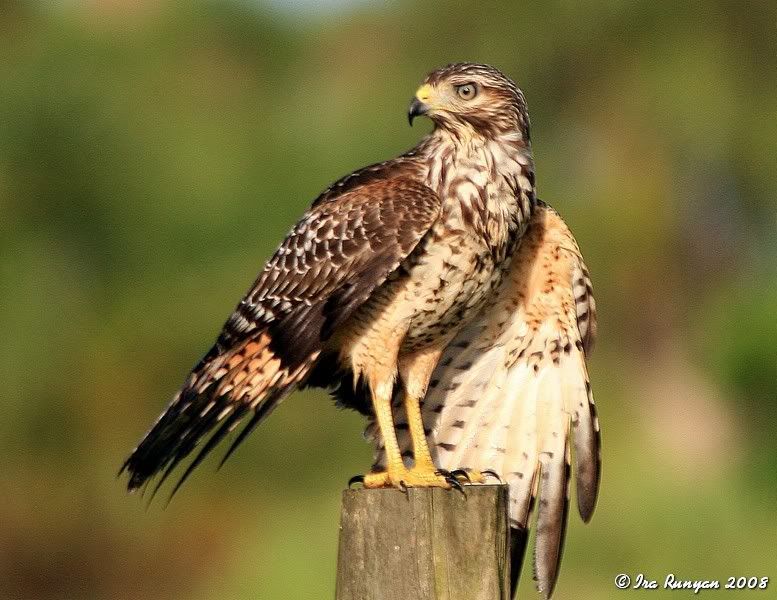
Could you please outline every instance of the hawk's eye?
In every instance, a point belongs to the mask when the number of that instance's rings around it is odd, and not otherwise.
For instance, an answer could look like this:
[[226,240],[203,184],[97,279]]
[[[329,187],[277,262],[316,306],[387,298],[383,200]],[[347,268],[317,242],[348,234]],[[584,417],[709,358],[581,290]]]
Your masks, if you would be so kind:
[[472,100],[477,94],[477,89],[474,83],[471,83],[456,86],[456,90],[459,97],[465,100]]

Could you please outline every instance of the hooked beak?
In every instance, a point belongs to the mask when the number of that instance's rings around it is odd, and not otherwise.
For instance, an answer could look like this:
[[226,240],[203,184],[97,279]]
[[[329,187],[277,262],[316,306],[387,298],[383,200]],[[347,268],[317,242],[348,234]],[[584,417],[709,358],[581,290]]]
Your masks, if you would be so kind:
[[416,97],[414,97],[409,107],[408,112],[408,123],[412,126],[414,118],[418,116],[426,114],[429,110],[429,106],[420,100]]

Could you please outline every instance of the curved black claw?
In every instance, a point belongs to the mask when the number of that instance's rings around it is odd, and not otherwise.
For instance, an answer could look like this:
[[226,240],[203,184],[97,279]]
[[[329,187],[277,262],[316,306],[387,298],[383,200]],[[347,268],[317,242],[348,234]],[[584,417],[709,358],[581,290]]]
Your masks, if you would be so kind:
[[448,472],[444,472],[439,473],[444,477],[446,481],[452,488],[457,490],[466,496],[464,489],[460,481],[454,476]]
[[501,478],[499,474],[494,471],[494,470],[489,469],[481,472],[483,476],[488,475],[490,475],[496,479],[499,483],[501,485],[505,484],[504,483],[503,479]]
[[460,477],[466,480],[467,483],[472,483],[471,478],[469,472],[465,469],[455,469],[448,474],[453,477],[458,479]]
[[407,494],[408,490],[408,488],[404,480],[400,480],[399,485],[399,489],[402,493]]
[[350,489],[353,485],[354,484],[359,483],[363,484],[365,479],[365,475],[356,475],[352,477],[351,477],[348,482],[348,488]]

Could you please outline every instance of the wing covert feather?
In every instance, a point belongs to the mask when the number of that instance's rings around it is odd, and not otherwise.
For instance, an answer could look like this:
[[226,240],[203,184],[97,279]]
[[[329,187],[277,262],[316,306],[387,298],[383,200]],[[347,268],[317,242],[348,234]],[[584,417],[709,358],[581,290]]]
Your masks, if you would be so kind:
[[251,329],[264,326],[271,330],[275,347],[288,362],[295,363],[304,358],[332,333],[400,264],[412,251],[427,232],[439,214],[440,202],[436,194],[425,185],[408,177],[372,180],[313,206],[293,229],[270,260],[225,327],[227,337],[235,337],[229,323],[249,323]]

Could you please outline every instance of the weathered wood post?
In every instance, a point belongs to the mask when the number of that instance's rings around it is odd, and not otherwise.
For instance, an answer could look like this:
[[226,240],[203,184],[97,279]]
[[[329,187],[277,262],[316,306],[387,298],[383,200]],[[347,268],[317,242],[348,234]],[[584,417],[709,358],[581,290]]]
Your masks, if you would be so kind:
[[356,489],[344,491],[341,517],[336,600],[510,600],[510,563],[508,517],[508,487],[504,485],[472,485],[464,487],[464,493],[436,488],[409,488],[406,493],[395,489]]

